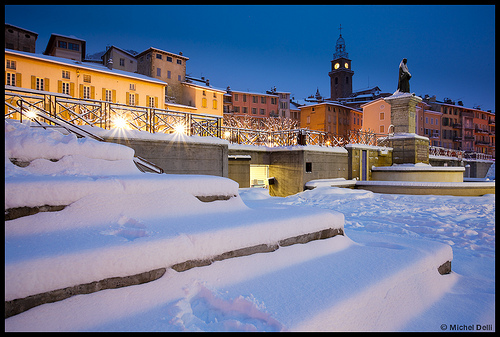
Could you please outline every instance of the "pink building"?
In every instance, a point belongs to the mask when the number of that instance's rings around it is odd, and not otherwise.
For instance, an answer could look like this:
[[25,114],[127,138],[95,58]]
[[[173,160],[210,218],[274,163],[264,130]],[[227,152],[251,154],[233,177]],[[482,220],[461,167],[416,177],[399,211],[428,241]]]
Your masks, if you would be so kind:
[[229,89],[227,94],[225,95],[224,104],[224,112],[235,116],[266,117],[279,117],[279,96],[276,94],[268,94],[251,92],[237,91]]

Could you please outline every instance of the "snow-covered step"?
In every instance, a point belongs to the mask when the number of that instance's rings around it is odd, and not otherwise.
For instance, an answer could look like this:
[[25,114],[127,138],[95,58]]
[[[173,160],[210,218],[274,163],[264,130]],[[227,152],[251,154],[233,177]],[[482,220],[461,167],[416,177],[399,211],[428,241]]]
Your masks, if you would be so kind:
[[[162,275],[162,269],[172,267],[180,271],[233,257],[274,250],[281,246],[322,239],[343,233],[344,216],[339,213],[321,210],[287,207],[279,209],[255,210],[247,208],[238,196],[223,201],[203,202],[191,195],[175,190],[162,190],[144,195],[130,194],[100,194],[83,197],[61,211],[53,213],[42,213],[5,222],[5,290],[6,310],[11,316],[37,305],[116,286],[126,286],[149,281]],[[157,206],[157,210],[151,218],[143,205]],[[75,246],[67,242],[79,242]],[[33,227],[34,219],[38,226]]]
[[345,235],[281,248],[271,253],[257,254],[215,262],[210,265],[179,272],[170,269],[158,280],[145,284],[79,296],[48,305],[43,305],[7,319],[4,324],[7,331],[251,331],[394,331],[428,308],[453,286],[458,277],[455,273],[441,275],[437,270],[440,265],[452,259],[451,247],[441,243],[397,237],[367,235],[363,233],[353,233],[355,242]]

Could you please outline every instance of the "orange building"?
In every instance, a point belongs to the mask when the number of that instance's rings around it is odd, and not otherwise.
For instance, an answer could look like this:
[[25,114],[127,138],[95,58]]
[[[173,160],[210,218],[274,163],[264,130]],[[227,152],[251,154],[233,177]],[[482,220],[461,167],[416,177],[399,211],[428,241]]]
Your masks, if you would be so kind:
[[331,101],[326,101],[313,104],[300,106],[300,127],[315,130],[336,134],[336,135],[347,136],[350,130],[358,130],[362,129],[363,123],[363,112]]
[[279,117],[279,98],[278,94],[268,94],[251,92],[235,91],[228,88],[227,93],[225,96],[225,107],[224,112],[236,116],[240,116],[259,117],[263,118],[268,117]]

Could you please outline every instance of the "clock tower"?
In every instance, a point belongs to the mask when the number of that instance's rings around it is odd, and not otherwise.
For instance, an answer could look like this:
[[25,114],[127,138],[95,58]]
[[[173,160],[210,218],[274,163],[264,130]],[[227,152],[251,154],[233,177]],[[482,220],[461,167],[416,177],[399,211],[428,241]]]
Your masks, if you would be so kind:
[[336,51],[333,56],[333,60],[331,61],[332,69],[329,73],[330,79],[331,93],[330,100],[337,100],[341,98],[349,97],[352,93],[352,77],[354,73],[351,69],[351,61],[348,57],[348,53],[346,51],[345,42],[341,34],[341,26],[339,27],[340,35],[336,43]]

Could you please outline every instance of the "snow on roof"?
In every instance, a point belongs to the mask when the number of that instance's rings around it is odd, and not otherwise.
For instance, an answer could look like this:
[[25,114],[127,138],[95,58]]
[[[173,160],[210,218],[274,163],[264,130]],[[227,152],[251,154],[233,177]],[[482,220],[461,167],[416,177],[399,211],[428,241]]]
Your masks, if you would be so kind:
[[149,48],[137,54],[135,57],[139,57],[141,55],[150,51],[158,51],[162,53],[169,54],[177,57],[180,58],[187,60],[189,60],[189,58],[185,56],[177,54],[170,52],[157,48],[153,47],[149,47]]
[[16,26],[11,24],[5,23],[6,28],[7,27],[10,27],[20,30],[27,32],[28,32],[37,36],[38,36],[38,33],[34,32],[24,28]]
[[158,79],[153,78],[145,75],[130,72],[117,69],[110,69],[105,66],[101,64],[86,62],[82,62],[74,60],[64,58],[41,54],[36,54],[14,50],[6,49],[5,50],[6,53],[16,54],[30,58],[40,59],[46,61],[68,65],[80,68],[85,68],[96,71],[108,73],[116,75],[134,78],[146,81],[153,82],[160,84],[167,85],[167,83]]

